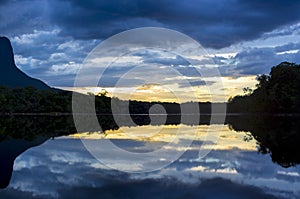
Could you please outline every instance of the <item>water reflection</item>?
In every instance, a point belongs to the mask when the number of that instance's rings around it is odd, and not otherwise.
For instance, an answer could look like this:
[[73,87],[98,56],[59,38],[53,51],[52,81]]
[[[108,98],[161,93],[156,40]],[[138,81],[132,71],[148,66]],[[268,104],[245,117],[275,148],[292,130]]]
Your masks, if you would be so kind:
[[[99,129],[88,129],[88,123],[86,132],[76,133],[71,117],[39,117],[2,117],[0,121],[1,130],[0,155],[0,182],[2,189],[8,186],[13,171],[13,175],[10,185],[0,193],[0,197],[9,198],[16,194],[22,193],[25,198],[32,198],[41,196],[67,198],[73,197],[80,198],[77,194],[99,194],[105,198],[120,198],[121,192],[123,197],[138,198],[150,198],[142,195],[146,190],[154,195],[174,197],[184,197],[188,194],[191,198],[208,197],[214,196],[218,198],[216,194],[219,193],[229,197],[234,196],[240,198],[268,198],[283,197],[295,198],[299,197],[300,177],[300,170],[295,165],[299,164],[300,157],[297,153],[299,148],[297,144],[300,140],[296,117],[226,117],[226,125],[218,124],[211,125],[222,125],[224,129],[220,132],[215,132],[219,138],[214,150],[209,155],[202,159],[198,158],[199,147],[211,147],[212,143],[204,141],[209,122],[209,117],[201,117],[199,124],[181,123],[179,116],[172,116],[168,117],[167,123],[159,134],[153,134],[159,126],[153,125],[149,126],[149,116],[134,116],[134,119],[139,125],[129,127],[125,125],[118,127],[109,116],[99,117],[99,121],[102,125],[104,133],[99,133]],[[165,147],[164,143],[174,139],[174,132],[179,128],[184,128],[184,134],[179,135],[178,140],[191,139],[195,140],[189,148],[165,148],[169,150],[181,150],[186,151],[182,157],[168,167],[158,171],[144,174],[128,174],[112,170],[103,165],[96,160],[86,151],[78,138],[92,139],[110,139],[117,145],[128,151],[143,153]],[[136,166],[132,160],[119,160],[123,167],[132,167]],[[191,124],[198,127],[197,136],[193,136]],[[165,160],[150,159],[148,164]],[[109,160],[116,157],[107,156],[102,158]],[[130,129],[131,135],[123,134]],[[227,185],[227,189],[218,188]],[[270,155],[261,155],[269,152]]]
[[286,116],[268,117],[249,117],[238,117],[228,118],[228,122],[231,128],[237,131],[243,131],[250,132],[253,137],[258,142],[259,146],[259,152],[265,154],[267,153],[271,155],[273,161],[279,164],[284,167],[294,166],[300,163],[300,154],[297,152],[300,151],[300,147],[299,143],[300,139],[300,134],[299,117]]
[[[193,127],[185,124],[179,124],[177,125],[164,125],[162,129],[160,126],[142,126],[128,127],[124,126],[119,128],[115,130],[107,130],[103,133],[99,132],[83,133],[70,135],[70,137],[76,138],[87,139],[92,139],[97,140],[101,139],[122,140],[134,140],[139,142],[136,142],[137,146],[131,145],[132,148],[137,149],[140,142],[152,143],[150,144],[158,146],[163,146],[177,138],[178,141],[187,139],[194,140],[194,145],[204,145],[200,147],[204,149],[213,147],[214,149],[223,150],[239,149],[244,150],[257,150],[257,143],[253,137],[245,132],[239,133],[235,131],[230,129],[229,125],[224,125],[214,124],[209,126],[207,125],[203,125],[197,126],[197,130],[196,135]],[[212,127],[218,127],[215,131],[211,130],[209,133],[214,136],[218,136],[217,144],[215,145],[209,141],[205,141],[208,131],[208,128],[215,129]],[[177,134],[178,128],[182,129],[183,133]],[[175,150],[186,150],[186,148],[182,149],[176,146]],[[150,151],[152,150],[143,149],[143,151]],[[195,146],[199,150],[199,146]],[[147,145],[148,148],[152,146]],[[152,133],[157,132],[159,133]]]
[[13,169],[14,161],[17,157],[28,149],[39,145],[43,143],[50,138],[58,136],[67,135],[71,132],[76,132],[67,124],[71,124],[71,118],[63,117],[1,117],[0,122],[0,188],[5,188],[9,183],[12,173]]

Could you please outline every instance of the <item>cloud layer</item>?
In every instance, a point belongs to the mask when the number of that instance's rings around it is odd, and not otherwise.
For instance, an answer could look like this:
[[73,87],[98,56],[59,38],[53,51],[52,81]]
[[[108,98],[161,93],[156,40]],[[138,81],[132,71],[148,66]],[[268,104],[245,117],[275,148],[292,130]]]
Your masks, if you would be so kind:
[[[292,24],[299,21],[300,17],[298,13],[300,6],[299,2],[295,0],[289,1],[274,1],[270,2],[252,1],[232,0],[228,1],[224,0],[212,1],[207,0],[197,1],[195,0],[174,2],[170,0],[163,0],[158,2],[149,0],[140,1],[136,0],[126,1],[99,1],[95,0],[85,1],[75,0],[71,1],[67,0],[41,1],[31,0],[26,0],[26,3],[2,1],[0,9],[1,13],[2,22],[0,26],[2,34],[15,35],[22,33],[28,33],[35,29],[46,29],[57,27],[63,31],[59,34],[71,36],[77,39],[104,39],[119,32],[133,28],[148,26],[157,26],[171,28],[180,31],[193,37],[198,40],[206,47],[217,48],[222,48],[243,41],[256,39],[265,33],[270,32],[283,26]],[[12,10],[19,10],[13,14],[9,14]]]
[[[72,86],[75,75],[88,53],[103,40],[119,32],[135,28],[151,26],[169,28],[182,32],[195,39],[208,49],[212,58],[224,76],[241,76],[268,73],[271,67],[283,61],[299,62],[300,16],[298,12],[300,5],[298,0],[286,1],[277,0],[270,2],[234,0],[221,0],[215,1],[205,0],[199,1],[193,0],[176,2],[169,0],[153,1],[149,0],[111,1],[105,1],[91,0],[87,1],[75,0],[64,0],[42,1],[35,0],[15,1],[5,1],[0,1],[0,34],[11,38],[16,55],[17,65],[24,71],[30,75],[43,80],[53,86]],[[178,57],[171,59],[159,59],[159,55],[156,59],[146,54],[137,56],[143,57],[143,62],[149,64],[172,65],[189,78],[196,74],[191,67],[182,67],[188,64]],[[111,86],[118,80],[114,77],[124,69],[119,68],[114,70],[116,74],[109,72],[110,76],[104,78],[103,86]],[[200,79],[190,81],[194,85],[203,85]],[[229,58],[218,54],[230,53],[235,55]],[[126,67],[131,67],[133,63],[128,62]]]
[[[234,148],[213,150],[206,158],[197,159],[200,146],[206,142],[196,141],[180,159],[169,166],[156,172],[136,174],[129,174],[109,169],[93,158],[86,150],[79,139],[59,139],[57,140],[50,140],[41,146],[30,149],[15,161],[14,172],[10,187],[0,192],[0,196],[4,198],[13,198],[17,195],[21,198],[82,198],[91,197],[118,198],[122,197],[135,198],[163,198],[167,196],[173,198],[184,198],[188,196],[193,198],[226,196],[230,198],[236,197],[245,199],[252,198],[280,198],[281,195],[290,198],[299,196],[299,168],[295,167],[283,170],[280,166],[273,164],[269,156],[260,155],[255,151]],[[143,153],[144,149],[149,149],[157,144],[131,140],[115,140],[122,149]],[[230,136],[220,138],[221,142],[229,140],[241,143],[243,135],[232,131]],[[131,161],[124,162],[120,160],[119,163],[129,166],[133,166]],[[109,158],[115,161],[115,157],[109,156],[102,158]],[[167,150],[179,150],[174,147]],[[222,142],[218,147],[224,147]]]

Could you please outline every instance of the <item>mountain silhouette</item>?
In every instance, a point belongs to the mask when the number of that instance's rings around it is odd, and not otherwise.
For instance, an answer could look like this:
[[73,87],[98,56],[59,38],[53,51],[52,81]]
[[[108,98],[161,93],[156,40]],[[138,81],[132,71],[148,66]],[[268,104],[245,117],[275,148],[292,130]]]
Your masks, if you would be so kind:
[[27,87],[31,86],[36,88],[42,90],[50,89],[50,87],[40,80],[35,79],[30,77],[23,72],[15,65],[13,49],[11,43],[9,39],[5,37],[0,37],[0,86],[5,86],[14,88],[21,87]]

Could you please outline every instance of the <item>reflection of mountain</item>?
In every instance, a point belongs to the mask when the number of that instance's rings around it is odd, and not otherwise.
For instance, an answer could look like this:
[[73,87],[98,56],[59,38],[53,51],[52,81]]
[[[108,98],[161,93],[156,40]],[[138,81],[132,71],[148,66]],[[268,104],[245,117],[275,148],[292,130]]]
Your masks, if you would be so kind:
[[52,117],[16,117],[1,117],[0,122],[0,184],[0,188],[4,188],[8,186],[12,174],[14,162],[17,157],[29,148],[40,145],[53,136],[57,136],[71,133],[72,128],[68,125],[71,118],[62,117],[58,118]]
[[14,59],[13,50],[10,42],[7,38],[3,37],[0,37],[0,85],[3,86],[14,87],[18,87],[33,86],[39,89],[49,89],[49,88],[46,84],[39,80],[30,77],[17,68],[15,64]]
[[[27,88],[11,90],[2,88],[1,92],[5,94],[1,96],[1,111],[7,113],[18,112],[71,112],[70,104],[72,96],[70,92],[55,92],[54,90],[42,91],[49,88],[46,84],[39,80],[34,79],[26,75],[15,66],[11,44],[7,38],[0,37],[0,86],[17,87],[34,86],[40,90],[35,90],[31,88]],[[0,187],[3,188],[7,186],[10,180],[12,173],[14,161],[20,154],[30,148],[41,144],[52,137],[66,135],[76,132],[72,117],[48,117],[0,117]],[[300,155],[297,153],[300,148],[299,141],[300,143],[300,127],[296,125],[300,118],[288,117],[274,117],[238,116],[236,117],[227,117],[225,123],[230,125],[235,131],[246,131],[251,132],[252,136],[256,139],[260,147],[259,150],[262,153],[270,153],[273,161],[284,167],[289,167],[300,163]],[[211,117],[204,114],[200,116],[194,115],[167,115],[165,119],[164,116],[132,115],[131,118],[135,123],[129,122],[128,118],[118,117],[118,126],[111,115],[99,116],[98,120],[103,130],[116,129],[120,126],[153,125],[162,125],[161,121],[166,121],[162,124],[170,124],[177,125],[181,123],[188,125],[209,125]],[[155,103],[130,101],[129,105],[129,110],[131,114],[148,114],[149,108]],[[211,114],[211,103],[187,103],[181,105],[188,110],[188,114],[195,112],[198,113],[197,109],[191,108],[199,105],[201,113]],[[110,110],[111,99],[104,96],[98,96],[96,99],[97,112],[109,114]],[[177,114],[181,114],[181,108],[179,104],[173,103],[161,103],[168,113]],[[125,113],[128,108],[128,102],[114,99],[113,103],[117,104],[117,112],[121,114]],[[100,129],[91,128],[89,117],[84,116],[84,126],[81,131],[99,131]],[[86,99],[87,104],[83,107],[88,110],[82,113],[90,113],[90,103],[94,96],[78,95]],[[220,115],[220,119],[215,119],[212,124],[224,124]],[[298,97],[295,97],[296,102],[291,107],[298,107]],[[20,103],[18,100],[24,100],[28,101]],[[279,89],[280,92],[273,92],[279,94],[283,90]],[[244,107],[245,104],[236,103]],[[223,113],[223,109],[221,108],[219,113]],[[221,107],[225,104],[216,104]],[[7,103],[6,96],[9,101]]]
[[21,154],[25,151],[30,148],[41,144],[46,141],[49,137],[38,137],[33,140],[34,141],[29,141],[18,139],[11,139],[0,142],[0,188],[4,188],[8,186],[11,178],[15,159]]
[[[68,116],[62,116],[58,117],[52,116],[20,116],[18,117],[1,117],[0,120],[0,182],[0,187],[5,187],[8,185],[12,172],[14,160],[23,152],[30,148],[41,144],[49,138],[75,133],[76,131],[72,117]],[[231,128],[237,131],[246,131],[251,132],[252,136],[256,139],[260,147],[259,150],[262,153],[270,153],[273,161],[284,167],[292,166],[300,163],[300,155],[297,153],[300,149],[299,141],[300,143],[300,127],[296,125],[299,118],[289,117],[268,117],[264,118],[260,117],[242,116],[236,117],[227,117],[225,123],[229,124]],[[191,118],[189,121],[186,117],[181,120],[181,116],[173,116],[167,116],[166,124],[170,124],[177,125],[181,123],[188,125],[206,125],[210,124],[210,116],[202,116],[200,118]],[[103,130],[118,129],[118,126],[128,126],[127,121],[128,117],[120,118],[117,126],[112,116],[99,116],[98,120]],[[131,117],[137,125],[162,125],[154,118],[162,116],[148,116],[136,115]],[[86,132],[90,132],[99,131],[99,129],[91,129],[88,122],[82,129]],[[83,116],[87,122],[89,120],[88,116]],[[212,123],[218,124],[217,121]]]
[[[0,188],[4,188],[8,186],[12,173],[13,169],[14,161],[18,156],[28,149],[32,147],[37,146],[43,143],[47,140],[51,138],[76,133],[76,131],[73,120],[72,116],[58,116],[60,117],[52,116],[23,116],[13,117],[1,116],[0,119]],[[113,121],[112,117],[105,116],[103,117],[99,117],[99,122],[103,125],[101,125],[103,130],[112,129],[116,129],[117,127]],[[99,131],[99,129],[91,129],[88,123],[87,123],[83,130],[88,131]]]

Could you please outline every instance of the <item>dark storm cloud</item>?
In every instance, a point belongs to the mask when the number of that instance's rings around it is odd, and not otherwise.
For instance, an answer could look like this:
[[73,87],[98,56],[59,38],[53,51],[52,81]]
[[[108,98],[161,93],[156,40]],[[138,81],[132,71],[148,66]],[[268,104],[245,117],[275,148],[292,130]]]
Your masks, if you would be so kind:
[[300,43],[288,43],[288,44],[280,46],[275,47],[274,51],[278,53],[287,51],[296,50],[300,50]]
[[195,0],[174,2],[170,0],[154,1],[147,0],[141,1],[134,0],[126,1],[83,1],[77,0],[69,1],[65,0],[61,1],[56,0],[50,2],[50,14],[52,23],[57,25],[63,30],[62,34],[74,36],[74,38],[85,39],[97,38],[102,39],[124,30],[146,26],[158,26],[170,28],[181,31],[195,38],[202,43],[205,47],[220,48],[225,47],[238,42],[257,38],[265,33],[285,25],[291,24],[300,20],[300,16],[298,12],[300,5],[299,1],[282,1],[276,0],[271,2],[267,1],[260,1],[226,0],[213,1],[205,0],[200,2]]
[[277,58],[276,54],[272,48],[257,48],[246,51],[244,51],[236,55],[235,59],[238,61],[236,69],[242,71],[239,73],[244,74],[255,74],[268,73],[269,69],[268,65],[270,64],[272,65],[277,63],[281,61],[278,56]]
[[[17,63],[23,71],[34,77],[41,79],[53,86],[72,85],[78,65],[83,61],[89,51],[96,46],[97,42],[122,31],[134,28],[149,26],[163,27],[178,30],[192,37],[206,47],[218,49],[245,41],[250,41],[261,37],[266,38],[285,35],[299,34],[300,27],[297,23],[300,19],[300,4],[298,0],[284,1],[275,0],[271,1],[219,0],[215,1],[207,0],[196,0],[182,1],[162,0],[158,1],[146,0],[117,0],[113,1],[97,0],[84,1],[80,0],[56,0],[46,1],[32,0],[16,1],[0,0],[0,35],[8,36],[12,41],[15,53],[26,61],[19,59]],[[218,57],[212,58],[220,67],[223,73],[229,75],[235,75],[267,73],[272,66],[284,61],[290,61],[295,62],[299,61],[299,53],[280,55],[276,54],[283,51],[287,48],[298,49],[293,43],[288,46],[282,46],[275,49],[270,48],[260,49],[249,49],[239,53],[234,60],[234,67],[225,67],[226,58]],[[185,61],[177,57],[173,60],[169,59],[153,59],[153,55],[149,55],[148,59],[142,60],[146,63],[170,64],[183,75],[194,77],[200,74],[188,66]],[[117,82],[112,78],[112,83]],[[110,82],[104,84],[110,85]]]
[[4,1],[4,3],[0,3],[0,35],[8,36],[10,37],[22,34],[30,33],[34,30],[52,30],[54,25],[49,23],[48,10],[48,5],[47,1],[31,0],[25,0],[23,1]]
[[300,24],[296,24],[294,25],[288,26],[282,29],[278,29],[268,33],[265,33],[263,36],[263,38],[266,38],[278,36],[293,35],[298,34],[299,36],[300,30]]
[[185,83],[186,82],[181,82],[179,83],[179,87],[182,88],[194,86],[200,86],[211,85],[215,83],[214,81],[208,81],[201,80],[197,81],[188,81]]
[[0,6],[3,5],[4,5],[10,1],[8,0],[0,0]]
[[271,67],[275,66],[285,61],[295,63],[300,63],[300,43],[291,43],[284,45],[275,47],[255,48],[250,48],[240,52],[231,60],[232,64],[230,65],[226,65],[220,66],[220,70],[223,75],[235,76],[235,74],[239,76],[240,75],[246,75],[269,74]]
[[183,58],[179,56],[177,56],[173,58],[168,58],[161,56],[163,55],[157,56],[155,56],[151,55],[151,56],[143,58],[143,63],[157,64],[161,65],[165,65],[169,66],[173,65],[174,66],[185,65],[189,65],[189,62]]
[[[135,86],[144,84],[144,81],[139,79],[130,79],[122,78],[122,83],[118,83],[119,80],[120,82],[120,78],[119,77],[115,77],[103,76],[102,77],[99,82],[98,86],[103,87],[115,87],[117,85],[118,89],[120,87],[135,87]],[[93,85],[86,85],[89,86],[95,86]]]

